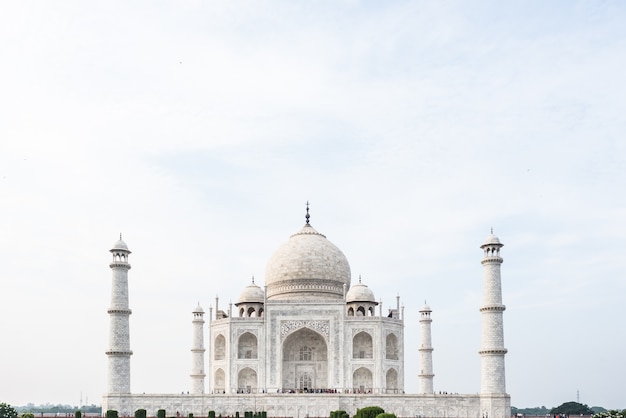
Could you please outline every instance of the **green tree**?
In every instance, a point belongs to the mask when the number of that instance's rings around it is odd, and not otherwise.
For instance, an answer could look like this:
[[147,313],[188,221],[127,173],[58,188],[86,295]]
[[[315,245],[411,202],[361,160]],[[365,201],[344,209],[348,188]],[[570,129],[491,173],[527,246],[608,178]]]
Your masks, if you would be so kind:
[[517,415],[515,414],[520,413],[526,415],[533,415],[540,416],[544,415],[549,414],[550,410],[544,406],[537,407],[523,408],[517,408],[513,406],[511,408],[512,415]]
[[4,403],[0,403],[0,418],[18,418],[18,414],[15,408],[14,408],[9,404]]
[[34,418],[34,414],[32,413],[24,413],[20,415],[20,418]]
[[396,415],[391,413],[381,413],[376,416],[376,418],[396,418]]
[[355,413],[355,418],[375,418],[380,414],[385,412],[383,409],[377,406],[369,406],[371,407],[367,407],[360,409],[358,409],[356,415]]
[[557,414],[593,415],[593,411],[586,405],[575,402],[566,402],[550,410],[550,414],[554,415]]

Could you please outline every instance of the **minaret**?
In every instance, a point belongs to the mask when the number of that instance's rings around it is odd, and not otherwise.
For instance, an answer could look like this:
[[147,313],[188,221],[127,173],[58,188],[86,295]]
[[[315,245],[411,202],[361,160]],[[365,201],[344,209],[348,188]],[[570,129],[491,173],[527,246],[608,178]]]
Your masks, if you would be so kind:
[[204,379],[206,375],[204,371],[204,355],[205,351],[203,333],[204,320],[203,318],[204,312],[198,302],[198,305],[193,312],[193,336],[191,352],[192,352],[191,383],[191,394],[204,394]]
[[418,350],[420,355],[420,372],[418,376],[419,380],[419,394],[434,394],[433,383],[433,370],[432,353],[433,351],[431,339],[431,325],[432,321],[431,316],[431,308],[426,304],[420,309],[420,338],[421,344]]
[[505,381],[505,355],[508,349],[504,348],[503,315],[506,306],[502,304],[501,275],[500,271],[503,260],[500,256],[500,249],[503,245],[492,231],[480,248],[484,250],[484,256],[481,262],[483,266],[483,302],[480,311],[482,315],[482,340],[480,352],[481,360],[481,395],[506,394]]
[[112,271],[112,285],[110,307],[107,313],[110,315],[109,348],[106,352],[108,359],[108,377],[107,394],[130,394],[130,357],[133,353],[130,349],[129,320],[130,313],[128,291],[128,271],[131,267],[128,261],[129,249],[121,238],[115,243],[110,251],[114,257],[110,265]]

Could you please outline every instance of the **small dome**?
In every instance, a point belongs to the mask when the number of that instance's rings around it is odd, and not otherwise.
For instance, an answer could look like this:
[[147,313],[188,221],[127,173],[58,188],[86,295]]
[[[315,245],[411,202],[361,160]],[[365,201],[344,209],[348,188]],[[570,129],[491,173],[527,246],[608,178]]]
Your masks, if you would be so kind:
[[264,303],[264,291],[258,286],[253,282],[247,286],[241,293],[239,297],[238,304],[243,303]]
[[421,308],[419,312],[432,312],[432,311],[429,305],[425,304],[424,304],[422,308]]
[[112,247],[111,251],[116,250],[130,251],[129,250],[127,244],[121,239],[121,235],[120,234],[120,239],[115,242]]
[[197,306],[194,310],[193,313],[204,313],[204,311],[200,305],[199,302]]
[[359,283],[351,287],[346,296],[346,303],[357,302],[369,302],[376,303],[373,291],[369,289],[367,285],[363,284],[359,280]]
[[497,245],[502,246],[502,245],[498,237],[493,234],[493,230],[486,238],[484,242],[481,246],[493,245]]

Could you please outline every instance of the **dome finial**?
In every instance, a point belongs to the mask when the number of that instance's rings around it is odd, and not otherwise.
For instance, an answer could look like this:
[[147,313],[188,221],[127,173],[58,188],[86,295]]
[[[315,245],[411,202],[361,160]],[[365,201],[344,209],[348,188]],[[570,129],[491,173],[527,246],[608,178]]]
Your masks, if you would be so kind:
[[361,284],[361,276],[359,273],[359,284]]
[[491,227],[490,232],[492,235],[493,233],[493,227]]
[[255,278],[254,280],[254,275],[252,275],[252,284],[256,283],[254,282]]
[[309,212],[309,202],[307,199],[306,206],[306,213],[305,217],[306,221],[306,225],[310,225],[309,221],[310,217]]
[[120,231],[120,238],[118,239],[122,240],[122,234]]

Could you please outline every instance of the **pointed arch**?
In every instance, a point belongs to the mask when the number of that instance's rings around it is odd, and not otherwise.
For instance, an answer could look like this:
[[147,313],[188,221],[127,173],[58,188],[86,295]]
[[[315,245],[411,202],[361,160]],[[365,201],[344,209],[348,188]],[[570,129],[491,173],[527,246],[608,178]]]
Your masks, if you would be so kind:
[[360,367],[354,371],[353,376],[353,389],[355,393],[371,393],[373,384],[373,379],[371,370],[365,367]]
[[258,349],[257,348],[257,337],[250,332],[246,332],[240,336],[238,340],[238,359],[256,359],[258,354],[257,353]]
[[225,393],[225,373],[223,369],[219,368],[215,371],[214,385],[215,391],[215,393]]
[[326,341],[322,335],[306,327],[304,327],[288,335],[284,341],[282,347],[282,389],[286,391],[295,390],[305,390],[324,389],[329,387],[328,362],[328,351]]
[[353,359],[369,359],[373,358],[373,341],[372,336],[368,333],[363,331],[356,334],[353,338]]
[[226,342],[225,338],[222,334],[218,334],[215,339],[214,348],[214,359],[217,360],[223,360],[225,359],[226,347]]
[[257,375],[256,371],[249,367],[246,367],[239,371],[238,378],[238,390],[242,393],[256,393],[258,385],[257,380]]
[[391,368],[387,371],[386,376],[386,385],[387,393],[397,393],[398,389],[398,373],[396,369],[395,368]]
[[392,333],[391,333],[387,335],[386,340],[386,359],[394,360],[398,360],[398,339],[396,335]]

